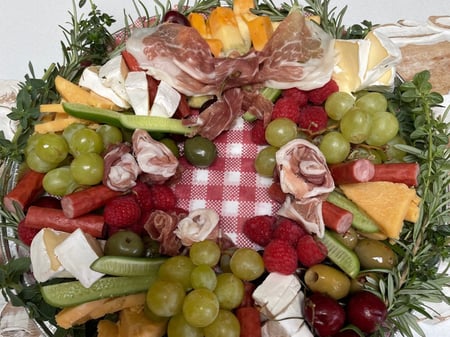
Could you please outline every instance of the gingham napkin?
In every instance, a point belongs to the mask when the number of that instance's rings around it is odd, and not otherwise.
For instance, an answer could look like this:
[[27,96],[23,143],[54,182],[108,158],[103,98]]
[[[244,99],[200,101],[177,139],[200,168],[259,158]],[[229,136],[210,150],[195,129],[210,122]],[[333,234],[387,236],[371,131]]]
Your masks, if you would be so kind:
[[217,160],[209,168],[196,168],[185,162],[181,162],[185,168],[181,181],[175,185],[175,192],[179,199],[178,205],[184,209],[191,210],[202,208],[212,208],[220,215],[220,227],[223,233],[227,234],[238,246],[255,246],[242,233],[242,227],[245,220],[250,217],[256,215],[274,214],[280,206],[268,197],[268,187],[272,184],[272,179],[259,176],[254,170],[254,160],[261,147],[253,143],[250,137],[251,124],[238,117],[232,128],[214,140],[218,150]]

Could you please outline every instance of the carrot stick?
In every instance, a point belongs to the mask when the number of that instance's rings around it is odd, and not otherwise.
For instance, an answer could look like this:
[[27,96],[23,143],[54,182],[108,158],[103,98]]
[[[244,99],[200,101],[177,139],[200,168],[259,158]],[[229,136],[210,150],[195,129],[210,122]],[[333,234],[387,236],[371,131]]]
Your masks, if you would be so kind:
[[122,194],[122,192],[116,191],[113,190],[104,185],[98,185],[89,188],[85,190],[75,192],[71,194],[67,195],[62,198],[61,203],[62,209],[66,217],[71,218],[75,218],[82,215],[86,214],[103,206],[111,199],[118,196]]
[[42,229],[43,228],[49,228],[70,233],[79,228],[97,238],[102,238],[105,226],[103,216],[95,214],[86,214],[73,219],[67,218],[64,214],[62,210],[35,206],[30,206],[25,217],[25,226],[32,228]]
[[39,196],[43,194],[44,190],[42,186],[42,182],[45,174],[30,170],[24,175],[13,189],[4,197],[3,201],[6,209],[14,214],[15,210],[14,203],[16,203],[23,211]]

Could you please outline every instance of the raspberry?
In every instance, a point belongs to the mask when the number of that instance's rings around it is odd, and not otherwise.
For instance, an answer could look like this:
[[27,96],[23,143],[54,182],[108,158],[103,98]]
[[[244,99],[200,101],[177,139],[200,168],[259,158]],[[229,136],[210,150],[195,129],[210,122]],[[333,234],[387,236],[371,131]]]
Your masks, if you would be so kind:
[[141,213],[141,209],[137,201],[135,196],[132,194],[127,194],[129,195],[120,196],[109,201],[105,205],[103,214],[104,216],[104,221],[108,224],[114,227],[122,228],[130,226],[139,220]]
[[278,224],[273,233],[273,239],[279,239],[289,243],[293,247],[297,247],[298,240],[303,236],[308,234],[299,224],[294,221],[290,219],[285,218],[281,218],[280,222]]
[[305,106],[308,102],[308,92],[301,90],[297,88],[292,88],[288,89],[284,89],[282,93],[282,97],[288,97],[297,101],[299,107]]
[[243,233],[253,242],[263,247],[267,245],[271,240],[275,221],[275,217],[268,215],[259,215],[250,218],[246,220],[243,226]]
[[308,92],[308,99],[312,104],[319,105],[323,104],[330,95],[335,92],[339,91],[339,87],[335,81],[331,79],[331,80],[321,87],[316,89],[314,89]]
[[258,145],[266,145],[267,143],[265,136],[265,129],[263,120],[257,120],[256,123],[255,121],[251,130],[251,138],[252,142]]
[[152,193],[151,192],[150,187],[145,183],[137,180],[137,184],[132,188],[132,192],[136,197],[137,201],[139,205],[143,211],[149,211],[153,209]]
[[322,242],[315,240],[312,235],[307,234],[299,238],[297,245],[297,256],[299,261],[303,266],[308,267],[320,263],[325,260],[327,255],[328,251],[326,247]]
[[292,120],[298,125],[299,119],[299,106],[296,100],[289,97],[280,97],[275,103],[273,107],[271,119],[273,120],[277,118],[288,118]]
[[299,119],[299,123],[300,128],[308,132],[313,133],[325,129],[327,125],[328,121],[328,117],[326,112],[324,108],[321,106],[308,105],[300,109]]
[[265,248],[263,254],[263,259],[267,272],[276,272],[287,275],[294,274],[297,268],[298,264],[296,251],[291,245],[284,241],[280,240],[272,240]]
[[177,202],[177,198],[173,190],[169,186],[165,185],[152,185],[150,188],[152,194],[152,198],[153,204],[154,209],[163,210],[167,210],[175,208]]
[[284,202],[286,198],[286,193],[283,192],[281,188],[281,184],[278,182],[273,182],[268,189],[268,194],[271,200],[272,200],[281,204],[284,203]]
[[40,229],[33,228],[27,227],[25,225],[25,221],[24,219],[19,222],[17,229],[17,234],[19,239],[25,244],[29,246],[30,246],[33,239],[40,230]]

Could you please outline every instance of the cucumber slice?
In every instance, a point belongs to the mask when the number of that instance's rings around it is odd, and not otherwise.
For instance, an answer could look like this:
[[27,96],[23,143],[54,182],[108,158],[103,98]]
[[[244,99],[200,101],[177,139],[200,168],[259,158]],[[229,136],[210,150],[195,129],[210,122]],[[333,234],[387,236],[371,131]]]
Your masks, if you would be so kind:
[[88,105],[76,103],[69,103],[66,102],[62,103],[64,111],[68,114],[74,117],[82,119],[88,120],[99,123],[105,123],[114,126],[118,127],[122,127],[119,117],[120,117],[121,113],[111,110],[101,108],[93,107]]
[[104,274],[116,276],[142,276],[157,273],[161,264],[168,259],[165,257],[159,257],[153,258],[137,257],[115,256],[106,256],[106,255],[99,258],[92,263],[91,268],[93,270]]
[[78,281],[73,281],[42,286],[41,293],[45,302],[55,307],[69,307],[104,298],[123,296],[136,293],[147,292],[148,288],[154,283],[157,278],[156,273],[151,275],[132,277],[104,277],[95,282],[90,288],[86,288]]
[[123,127],[134,130],[135,129],[143,129],[148,131],[173,133],[177,134],[190,135],[195,131],[195,127],[184,126],[182,120],[173,118],[168,118],[152,116],[140,116],[124,113],[120,113],[116,111],[94,107],[88,105],[76,103],[69,103],[65,102],[63,105],[64,111],[70,115],[78,118],[93,121],[99,123],[104,123],[118,127]]
[[375,222],[367,215],[354,203],[345,196],[335,191],[328,194],[327,200],[335,205],[352,213],[353,217],[352,226],[356,229],[362,232],[371,233],[379,232],[379,228]]
[[335,238],[332,235],[328,230],[325,230],[324,236],[320,239],[328,249],[328,258],[334,263],[348,275],[352,278],[354,278],[359,274],[360,270],[360,262],[357,256],[353,251],[348,248]]

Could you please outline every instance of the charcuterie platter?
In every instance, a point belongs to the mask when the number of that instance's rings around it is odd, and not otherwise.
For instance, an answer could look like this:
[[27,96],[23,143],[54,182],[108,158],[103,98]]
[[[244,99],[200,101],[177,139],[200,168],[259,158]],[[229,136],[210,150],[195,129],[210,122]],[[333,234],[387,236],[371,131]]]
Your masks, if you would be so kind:
[[2,256],[7,262],[1,269],[2,292],[14,305],[23,306],[49,336],[227,336],[383,336],[393,331],[406,337],[420,331],[417,314],[433,317],[427,302],[449,302],[442,288],[447,285],[449,168],[447,112],[437,116],[433,110],[443,102],[442,96],[431,88],[429,70],[420,71],[407,81],[396,73],[402,58],[400,48],[367,21],[346,28],[340,24],[345,10],[330,9],[328,1],[308,1],[304,7],[295,2],[277,7],[270,2],[235,0],[227,5],[203,0],[190,4],[157,4],[156,16],[141,15],[115,34],[107,31],[112,19],[94,6],[86,19],[72,15],[73,26],[64,30],[67,41],[63,42],[64,62],[52,64],[41,80],[27,74],[8,117],[16,130],[10,140],[1,132],[1,221]]

